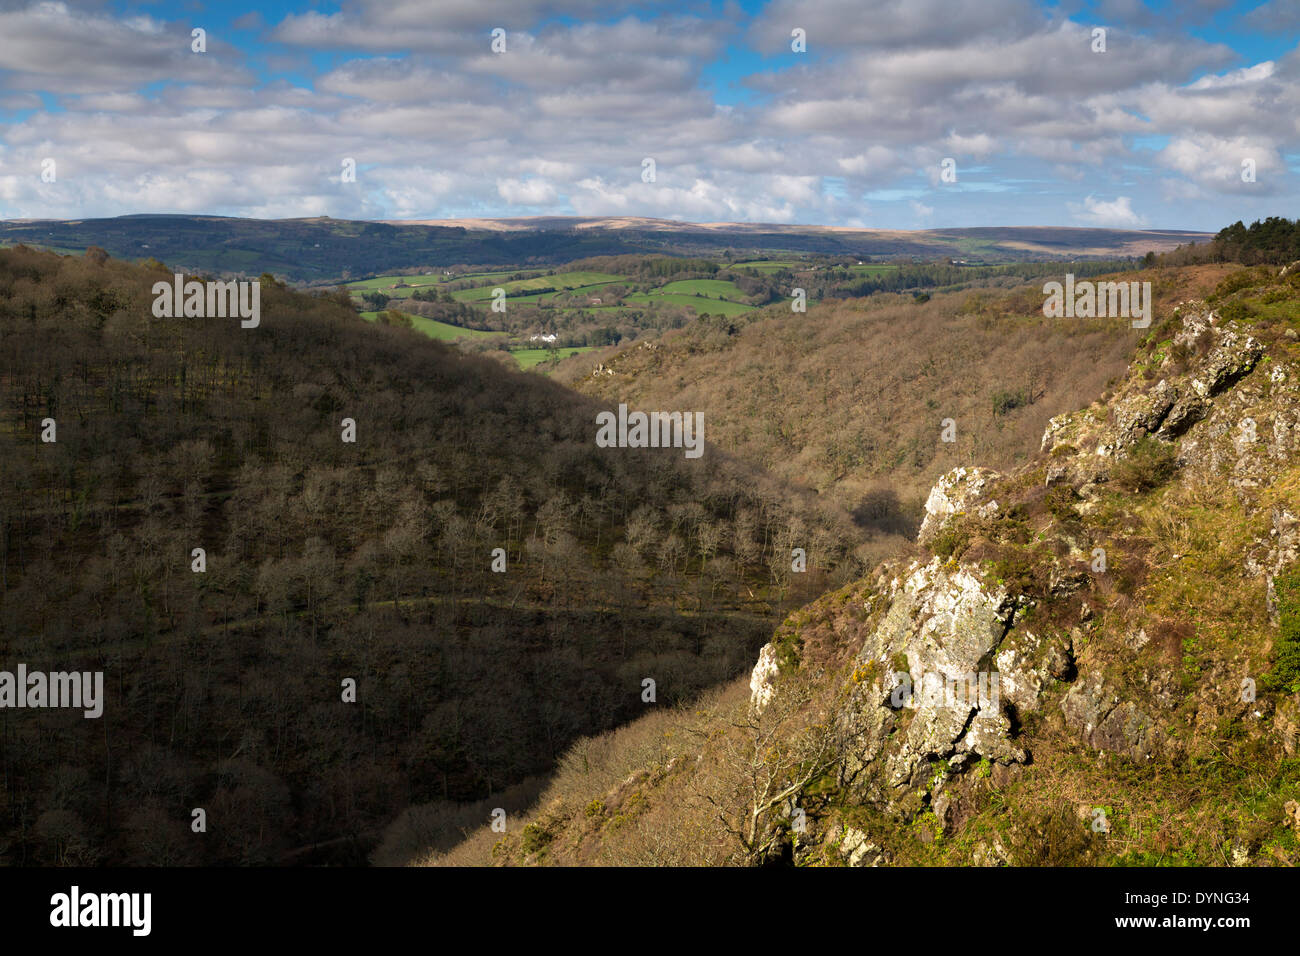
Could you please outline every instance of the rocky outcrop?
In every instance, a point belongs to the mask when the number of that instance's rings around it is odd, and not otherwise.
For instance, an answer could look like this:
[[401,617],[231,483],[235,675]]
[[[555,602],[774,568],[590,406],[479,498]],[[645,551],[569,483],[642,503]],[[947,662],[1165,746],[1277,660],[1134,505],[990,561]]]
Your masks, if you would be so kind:
[[[838,781],[844,795],[897,821],[915,823],[915,837],[928,843],[956,831],[977,812],[988,791],[1033,771],[1030,747],[1064,731],[1104,760],[1111,755],[1140,764],[1190,753],[1227,718],[1272,722],[1271,732],[1287,753],[1300,752],[1300,704],[1284,699],[1243,706],[1234,696],[1244,673],[1260,673],[1259,648],[1214,647],[1159,583],[1177,577],[1186,546],[1177,535],[1205,534],[1206,513],[1162,523],[1159,506],[1182,507],[1202,496],[1210,521],[1217,517],[1214,495],[1235,488],[1242,519],[1269,523],[1242,559],[1246,576],[1263,579],[1274,626],[1278,616],[1274,579],[1300,562],[1300,513],[1283,492],[1296,486],[1292,464],[1300,448],[1300,371],[1233,323],[1224,323],[1201,303],[1188,303],[1171,341],[1149,343],[1128,379],[1103,403],[1050,420],[1040,443],[1046,460],[1033,464],[1053,487],[1046,489],[983,468],[961,467],[942,476],[929,493],[918,541],[930,547],[955,515],[985,518],[934,558],[883,565],[845,609],[843,599],[825,609],[838,624],[821,628],[853,653],[851,681],[829,716],[838,742]],[[838,829],[825,835],[823,859],[858,866],[878,866],[894,845],[878,830]],[[751,698],[757,708],[770,701],[778,667],[776,646],[766,646],[751,678]],[[980,842],[971,860],[984,866],[1008,862],[1007,849]],[[1135,481],[1148,456],[1159,466],[1177,465],[1144,484]],[[1143,448],[1135,461],[1135,447],[1151,438],[1170,446],[1173,455]],[[1099,543],[1115,557],[1109,569],[1093,561]],[[1142,607],[1149,593],[1164,597],[1156,614]],[[1161,499],[1165,482],[1184,484]],[[1106,490],[1121,477],[1125,494]]]
[[852,827],[847,827],[838,851],[849,867],[876,867],[885,862],[884,853],[878,845],[870,841],[864,832]]
[[775,644],[769,643],[761,648],[758,660],[751,673],[750,685],[751,693],[751,707],[760,714],[769,704],[774,693],[774,684],[779,671]]
[[1011,725],[1003,709],[993,656],[1011,628],[1018,602],[1001,589],[989,590],[970,567],[947,567],[937,558],[927,564],[914,563],[889,586],[889,606],[874,629],[867,635],[857,656],[855,674],[861,677],[838,719],[844,735],[843,779],[864,797],[905,815],[920,808],[916,787],[926,781],[931,762],[980,757],[1003,762],[1022,762],[1026,756],[1011,738]]
[[1000,677],[1000,688],[1003,698],[1021,713],[1033,712],[1039,708],[1044,692],[1055,681],[1065,681],[1071,679],[1074,673],[1071,637],[1049,639],[1026,629],[1020,629],[1011,633],[1004,641],[995,659]]
[[1218,339],[1204,361],[1199,364],[1190,380],[1191,388],[1202,398],[1212,397],[1221,393],[1253,369],[1263,352],[1263,345],[1250,335],[1234,330],[1213,328],[1212,332]]
[[[1070,481],[1076,485],[1107,480],[1110,461],[1124,458],[1129,449],[1148,436],[1172,443],[1212,413],[1215,399],[1253,370],[1263,354],[1263,345],[1252,336],[1232,326],[1220,327],[1218,316],[1199,303],[1188,303],[1182,314],[1182,324],[1157,369],[1168,373],[1150,386],[1142,376],[1133,376],[1107,406],[1099,406],[1049,420],[1040,447],[1058,458],[1049,469],[1049,484]],[[1174,353],[1190,356],[1186,371],[1174,375]]]
[[[920,541],[924,543],[932,539],[947,517],[967,511],[993,481],[1000,477],[998,473],[989,469],[976,467],[958,467],[941,477],[932,489],[925,503],[925,513],[918,536]],[[997,508],[996,502],[990,502],[984,508],[985,513],[995,512]]]

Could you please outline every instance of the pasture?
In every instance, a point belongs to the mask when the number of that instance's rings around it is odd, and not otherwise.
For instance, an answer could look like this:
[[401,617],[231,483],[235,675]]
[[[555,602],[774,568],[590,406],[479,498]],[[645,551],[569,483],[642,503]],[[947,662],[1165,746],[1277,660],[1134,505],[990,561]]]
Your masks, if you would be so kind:
[[627,297],[626,302],[650,305],[662,304],[688,307],[701,314],[732,316],[754,311],[754,307],[724,299],[710,298],[702,296],[679,294],[663,294],[657,293],[636,293]]

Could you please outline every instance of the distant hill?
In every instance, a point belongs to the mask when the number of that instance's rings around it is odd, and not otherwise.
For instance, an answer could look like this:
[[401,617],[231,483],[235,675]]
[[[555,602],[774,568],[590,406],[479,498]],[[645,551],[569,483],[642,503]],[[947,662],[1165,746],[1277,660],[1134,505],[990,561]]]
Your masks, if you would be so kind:
[[998,227],[912,231],[847,229],[838,227],[729,223],[693,223],[637,218],[556,217],[388,222],[353,221],[327,218],[263,220],[181,215],[137,215],[105,219],[0,221],[0,245],[28,244],[72,251],[98,245],[117,258],[139,261],[153,258],[184,269],[214,273],[273,274],[297,282],[319,283],[337,279],[355,279],[403,269],[456,265],[552,265],[592,256],[643,253],[698,255],[761,250],[877,257],[953,258],[989,261],[1138,256],[1214,238],[1211,233],[1034,227]]

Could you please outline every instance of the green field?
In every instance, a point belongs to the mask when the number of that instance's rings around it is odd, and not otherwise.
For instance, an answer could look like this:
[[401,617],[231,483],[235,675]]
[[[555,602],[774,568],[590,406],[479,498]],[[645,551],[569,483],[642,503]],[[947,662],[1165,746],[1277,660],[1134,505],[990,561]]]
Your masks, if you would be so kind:
[[[348,283],[354,294],[379,291],[397,300],[410,295],[416,288],[440,285],[448,281],[478,280],[485,284],[451,292],[454,300],[479,308],[489,307],[494,289],[503,288],[511,306],[534,306],[572,295],[579,304],[573,308],[591,314],[660,306],[685,307],[698,314],[738,316],[755,310],[742,301],[746,295],[734,281],[716,278],[678,279],[647,292],[628,294],[621,304],[586,305],[587,297],[599,297],[602,287],[635,282],[630,277],[605,272],[587,271],[553,272],[528,279],[504,280],[505,276],[525,271],[518,268],[499,272],[485,272],[447,277],[435,272],[414,276],[385,275]],[[412,326],[433,338],[444,340],[478,338],[505,333],[476,331],[412,315]],[[530,368],[556,355],[551,349],[525,349],[512,352],[521,368]],[[809,264],[802,260],[756,260],[745,265],[769,272],[784,268],[805,268]],[[857,267],[865,274],[896,268],[892,266],[877,265]],[[362,314],[373,322],[377,313],[367,312]],[[411,288],[393,288],[399,281]]]
[[[346,283],[347,288],[355,297],[359,297],[362,293],[382,291],[392,298],[408,298],[419,288],[427,288],[454,281],[467,280],[487,280],[497,276],[511,275],[526,270],[510,269],[494,272],[483,272],[459,274],[447,276],[440,272],[417,275],[385,275]],[[401,282],[407,287],[401,288],[395,287]]]
[[592,351],[594,347],[581,347],[553,349],[527,349],[510,351],[511,355],[522,369],[527,370],[551,358],[567,358],[572,355]]
[[[469,329],[440,322],[429,318],[408,313],[401,313],[411,319],[412,327],[434,339],[445,340],[451,340],[459,338],[483,338],[501,335],[505,333]],[[361,312],[361,317],[371,322],[376,322],[379,312]]]
[[497,286],[490,285],[453,292],[453,298],[459,301],[474,304],[491,300],[495,288],[503,288],[508,298],[521,298],[528,295],[529,290],[553,288],[567,291],[594,287],[627,281],[625,277],[606,273],[580,271],[542,276],[532,279],[505,282]]
[[[540,302],[553,300],[556,296],[577,293],[596,293],[603,287],[615,283],[609,282],[601,282],[585,286],[554,292],[519,295],[508,295],[508,301],[512,304],[535,304]],[[465,302],[469,305],[490,305],[490,300],[485,298],[480,300]],[[586,309],[602,308],[584,305],[579,307]]]
[[[363,292],[384,291],[395,297],[410,294],[415,288],[437,285],[442,279],[441,274],[429,273],[428,274],[407,276],[387,275],[347,283],[347,288],[356,295]],[[405,289],[393,289],[399,283],[404,283],[413,288]]]
[[698,293],[709,298],[738,299],[743,298],[744,294],[732,281],[710,279],[694,279],[673,281],[656,290],[654,294],[679,294],[694,295]]
[[[463,338],[479,339],[502,335],[505,333],[468,329],[451,325],[408,313],[401,313],[411,319],[413,328],[432,338],[445,341]],[[544,348],[512,350],[508,352],[522,370],[530,369],[552,358],[566,358],[571,355],[592,351],[594,347],[568,347],[557,349]],[[360,317],[372,323],[377,321],[379,312],[362,312]]]
[[898,266],[890,264],[864,264],[849,267],[849,271],[855,275],[864,276],[878,275],[898,270]]
[[754,307],[734,302],[701,296],[678,294],[662,294],[657,293],[638,293],[627,296],[626,302],[644,303],[649,305],[664,304],[689,307],[702,314],[733,316],[753,311]]

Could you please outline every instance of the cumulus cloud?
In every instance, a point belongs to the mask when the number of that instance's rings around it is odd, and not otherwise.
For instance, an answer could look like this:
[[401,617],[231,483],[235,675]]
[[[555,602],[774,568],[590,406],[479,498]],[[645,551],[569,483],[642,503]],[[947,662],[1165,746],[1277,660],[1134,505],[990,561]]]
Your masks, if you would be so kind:
[[557,192],[552,184],[542,179],[538,178],[529,180],[509,179],[497,180],[497,193],[507,202],[513,205],[539,206],[551,204],[557,199]]
[[1228,72],[1222,75],[1206,75],[1188,86],[1188,90],[1197,90],[1223,88],[1260,81],[1273,76],[1276,68],[1272,61],[1267,61],[1251,67]]
[[[1297,194],[1285,157],[1300,151],[1300,54],[1293,50],[1263,62],[1245,60],[1226,44],[1202,41],[1172,17],[1141,3],[1115,0],[1097,10],[1109,30],[1106,54],[1091,52],[1091,20],[1038,0],[908,0],[771,0],[750,19],[737,7],[609,0],[444,0],[434,18],[419,0],[346,0],[331,13],[304,8],[269,25],[250,15],[209,31],[209,54],[190,53],[189,24],[88,3],[19,4],[0,1],[1,216],[73,216],[153,211],[409,218],[520,214],[640,215],[720,221],[861,222],[868,195],[877,227],[940,218],[946,226],[1072,221],[1090,225],[1210,228]],[[1287,6],[1268,2],[1240,22],[1282,22]],[[958,159],[959,183],[938,184],[937,166],[944,156]],[[58,183],[41,183],[38,166],[45,156],[59,160]],[[1202,17],[1225,16],[1221,0],[1194,0]],[[807,30],[808,53],[788,49],[793,27]],[[490,30],[507,30],[507,54],[490,51]],[[357,162],[357,183],[340,182],[344,158]],[[1243,158],[1254,159],[1258,182],[1241,182]],[[656,160],[656,183],[640,181],[645,157]],[[235,46],[250,31],[262,31],[256,46]]]
[[793,27],[805,29],[809,48],[897,49],[901,47],[948,46],[973,36],[1000,37],[1031,31],[1046,17],[1030,0],[983,0],[979,3],[953,3],[948,0],[774,0],[763,8],[750,30],[754,42],[766,52],[789,52]]
[[[1279,153],[1270,142],[1259,138],[1245,137],[1221,138],[1206,134],[1175,138],[1156,157],[1161,164],[1199,185],[1215,190],[1235,192],[1249,190],[1272,192],[1270,180],[1285,173],[1285,166]],[[1249,179],[1243,179],[1243,170],[1249,170]]]
[[214,39],[204,55],[191,51],[190,27],[177,24],[168,24],[148,16],[115,17],[106,13],[80,10],[64,2],[43,2],[19,9],[0,10],[0,84],[9,89],[70,93],[115,92],[157,82],[210,82],[220,77],[251,84],[252,76],[231,64],[231,49]]
[[1091,226],[1123,228],[1139,228],[1146,225],[1146,220],[1132,209],[1130,197],[1120,196],[1111,201],[1103,201],[1089,194],[1084,200],[1082,204],[1071,202],[1067,204],[1073,219]]

